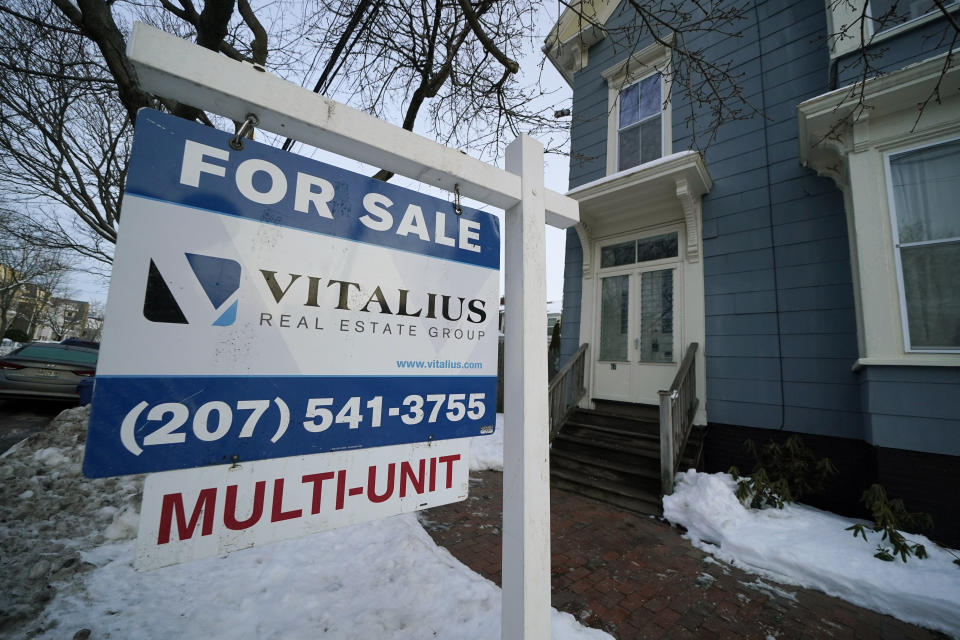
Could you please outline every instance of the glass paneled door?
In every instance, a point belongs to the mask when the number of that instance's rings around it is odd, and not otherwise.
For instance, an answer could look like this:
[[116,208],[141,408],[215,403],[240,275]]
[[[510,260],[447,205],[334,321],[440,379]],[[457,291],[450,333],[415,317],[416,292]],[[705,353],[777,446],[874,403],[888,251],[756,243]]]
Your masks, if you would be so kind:
[[[680,264],[664,263],[660,255],[654,257],[650,266],[639,264],[637,258],[643,260],[641,240],[629,251],[625,244],[608,247],[610,259],[626,264],[609,264],[604,270],[603,249],[601,255],[600,292],[598,326],[598,348],[596,352],[594,398],[658,405],[658,391],[669,387],[675,372],[682,343],[680,332]],[[674,240],[672,257],[676,256],[676,245]]]

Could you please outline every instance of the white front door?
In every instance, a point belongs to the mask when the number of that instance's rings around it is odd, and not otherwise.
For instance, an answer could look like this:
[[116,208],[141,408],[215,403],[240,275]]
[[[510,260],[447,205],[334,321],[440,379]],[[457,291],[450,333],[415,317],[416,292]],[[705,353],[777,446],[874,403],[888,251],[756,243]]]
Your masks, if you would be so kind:
[[683,350],[681,313],[682,301],[682,263],[678,256],[679,233],[671,231],[628,241],[615,242],[600,246],[600,264],[598,288],[596,349],[594,353],[594,398],[648,404],[659,404],[658,391],[669,388]]

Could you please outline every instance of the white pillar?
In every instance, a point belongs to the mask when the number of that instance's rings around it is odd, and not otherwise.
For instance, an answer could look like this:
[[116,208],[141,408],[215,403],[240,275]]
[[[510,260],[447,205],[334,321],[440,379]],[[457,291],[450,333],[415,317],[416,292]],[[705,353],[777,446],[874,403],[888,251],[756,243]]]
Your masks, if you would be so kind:
[[502,613],[501,639],[506,640],[546,640],[550,638],[550,537],[545,252],[544,166],[542,145],[532,138],[522,136],[509,145],[506,151],[506,170],[521,176],[521,201],[505,213],[505,386],[505,418],[503,484]]

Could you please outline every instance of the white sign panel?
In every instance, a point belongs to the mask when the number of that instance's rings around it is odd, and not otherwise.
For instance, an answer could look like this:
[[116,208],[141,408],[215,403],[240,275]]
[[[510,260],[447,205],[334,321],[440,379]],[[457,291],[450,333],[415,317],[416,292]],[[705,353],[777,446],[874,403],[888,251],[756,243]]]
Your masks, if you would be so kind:
[[148,109],[138,116],[96,380],[84,471],[91,478],[485,435],[494,432],[496,396],[500,231],[494,216],[382,182],[251,141],[241,151],[230,148],[228,134]]
[[199,559],[322,531],[464,500],[468,493],[469,439],[458,439],[242,463],[152,474],[146,478],[137,545],[135,568],[143,570]]

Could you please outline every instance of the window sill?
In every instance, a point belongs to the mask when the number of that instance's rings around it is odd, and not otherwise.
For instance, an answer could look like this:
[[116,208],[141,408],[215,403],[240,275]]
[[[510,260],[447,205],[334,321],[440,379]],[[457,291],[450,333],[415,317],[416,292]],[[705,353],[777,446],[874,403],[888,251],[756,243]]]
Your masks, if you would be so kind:
[[912,353],[897,357],[877,357],[859,358],[850,369],[854,371],[858,371],[868,366],[907,366],[930,367],[960,367],[960,354],[928,354]]

